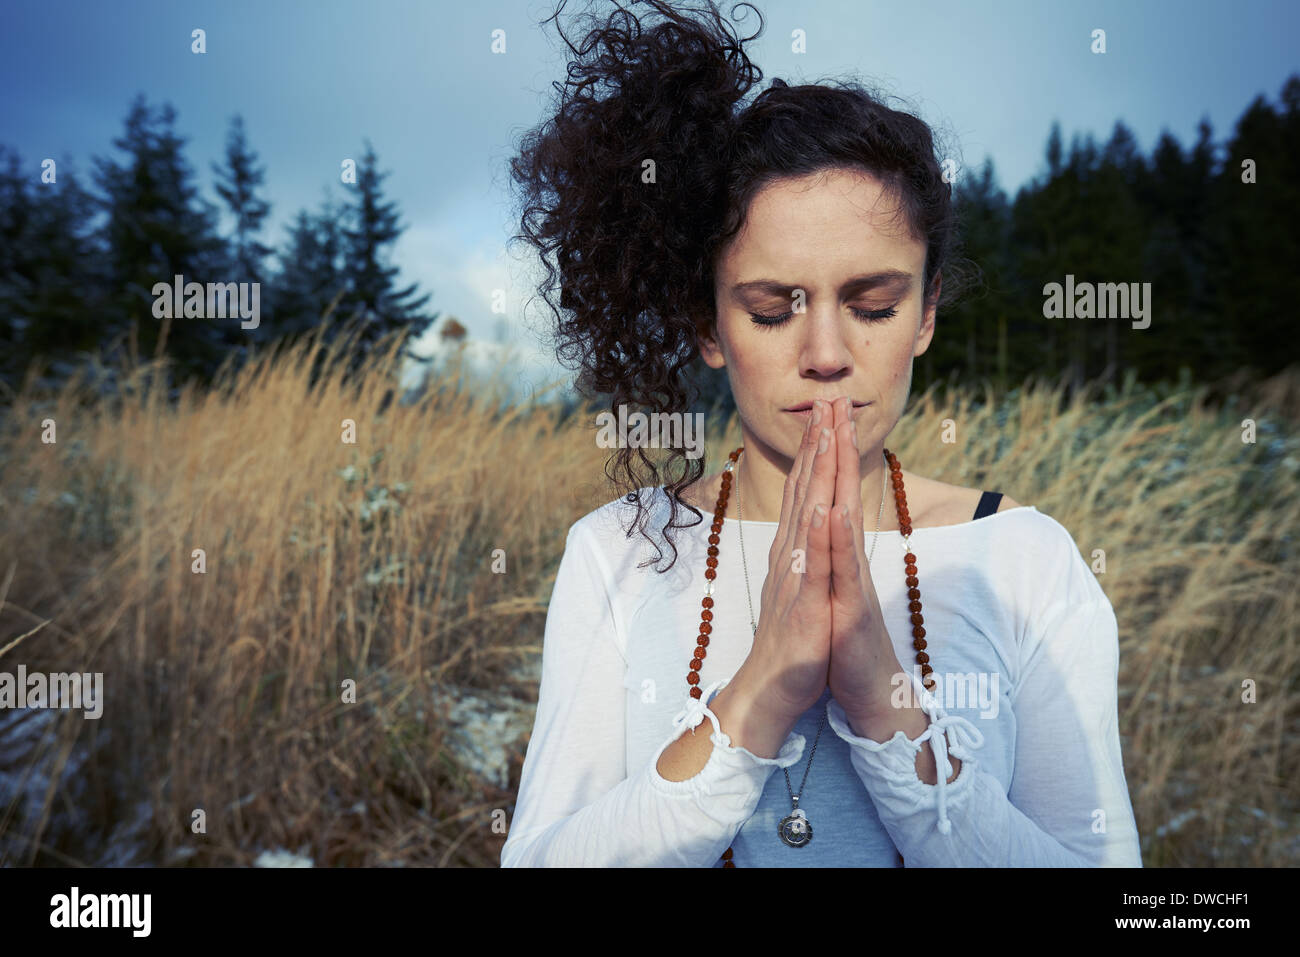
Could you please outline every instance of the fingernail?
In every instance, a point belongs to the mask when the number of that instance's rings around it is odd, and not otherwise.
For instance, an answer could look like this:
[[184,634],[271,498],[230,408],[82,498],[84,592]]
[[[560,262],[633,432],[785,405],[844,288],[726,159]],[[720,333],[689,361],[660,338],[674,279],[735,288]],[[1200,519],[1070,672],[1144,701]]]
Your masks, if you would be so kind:
[[822,505],[819,505],[814,508],[814,514],[812,520],[813,526],[820,528],[822,525],[824,520],[825,510]]
[[813,406],[812,419],[814,424],[821,422],[821,408],[820,401],[816,401]]
[[855,449],[859,448],[858,447],[858,438],[856,428],[851,425],[850,428],[851,433],[851,437],[852,443]]
[[818,453],[820,454],[826,452],[829,444],[829,439],[830,433],[829,429],[823,428],[821,432],[821,436],[818,448]]
[[845,528],[852,530],[851,522],[850,521],[848,509],[846,505],[843,510],[843,516],[842,520]]

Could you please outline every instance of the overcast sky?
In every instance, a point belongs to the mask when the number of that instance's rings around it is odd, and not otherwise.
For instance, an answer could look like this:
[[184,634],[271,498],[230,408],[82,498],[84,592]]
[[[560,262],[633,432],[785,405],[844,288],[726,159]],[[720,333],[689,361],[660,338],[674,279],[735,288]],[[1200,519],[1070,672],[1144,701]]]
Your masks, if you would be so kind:
[[[17,149],[35,178],[42,158],[70,159],[75,172],[90,174],[92,155],[110,155],[132,98],[142,91],[153,105],[174,104],[189,160],[212,201],[210,162],[220,160],[230,117],[242,113],[251,145],[267,169],[265,195],[274,205],[262,240],[279,249],[288,223],[302,207],[316,211],[328,186],[337,196],[340,161],[360,154],[364,137],[373,143],[407,229],[394,252],[404,276],[432,294],[428,307],[459,318],[474,339],[491,341],[501,332],[530,358],[527,378],[535,383],[566,375],[520,321],[535,266],[506,256],[505,240],[519,225],[510,219],[507,162],[519,134],[539,121],[551,81],[563,77],[564,49],[551,26],[538,28],[554,7],[549,0],[364,0],[122,0],[2,0],[0,142]],[[854,74],[903,98],[926,120],[955,135],[967,168],[993,157],[1000,185],[1010,194],[1044,170],[1043,147],[1052,121],[1060,120],[1065,141],[1090,131],[1102,142],[1120,117],[1133,129],[1145,154],[1164,129],[1189,146],[1201,117],[1208,117],[1220,142],[1249,101],[1261,94],[1272,100],[1300,62],[1295,50],[1300,3],[1121,0],[1114,2],[865,2],[861,0],[755,0],[766,21],[763,36],[747,48],[766,76],[797,83]],[[207,53],[191,53],[191,30],[205,29]],[[1107,53],[1091,53],[1091,33],[1105,29]],[[492,313],[493,290],[505,290],[506,315]],[[793,30],[805,31],[807,53],[791,52]],[[492,53],[492,32],[505,30],[506,54]],[[546,318],[542,305],[534,303],[526,319],[535,328]],[[757,19],[751,11],[737,29],[752,34]]]

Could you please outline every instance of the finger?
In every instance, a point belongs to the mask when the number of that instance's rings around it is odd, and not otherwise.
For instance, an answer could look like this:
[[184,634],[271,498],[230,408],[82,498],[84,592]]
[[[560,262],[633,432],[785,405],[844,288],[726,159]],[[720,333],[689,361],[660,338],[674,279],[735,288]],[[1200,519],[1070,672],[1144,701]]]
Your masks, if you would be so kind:
[[791,471],[787,477],[783,490],[783,496],[779,527],[789,529],[789,517],[793,510],[796,487],[807,457],[807,451],[812,445],[813,426],[811,414],[805,424],[799,447],[796,453]]
[[[805,534],[809,516],[806,507],[808,486],[811,480],[811,469],[816,458],[820,432],[827,415],[825,407],[815,402],[809,417],[808,439],[795,487],[788,538],[783,547],[787,561],[791,560],[795,550],[801,547],[806,538]],[[820,413],[821,423],[813,421]]]
[[783,564],[789,560],[795,537],[794,526],[798,523],[792,519],[792,515],[797,515],[795,508],[798,483],[813,447],[814,427],[811,414],[806,421],[803,435],[790,472],[784,485],[781,516],[778,525],[778,532],[774,539],[772,548],[769,554],[769,567],[773,567],[773,557],[780,557]]
[[[836,463],[835,432],[829,426],[829,418],[825,414],[818,438],[818,445],[812,456],[813,461],[806,500],[803,511],[805,517],[800,522],[800,536],[795,545],[795,549],[803,549],[806,557],[809,551],[808,538],[814,506],[820,505],[830,510],[833,498]],[[822,548],[828,547],[828,540],[821,535]]]
[[861,507],[859,453],[856,447],[851,398],[844,396],[834,402],[834,423],[837,453],[834,498],[830,529],[831,588],[839,602],[850,608],[856,608],[861,603],[862,587],[860,576],[862,537],[860,526]]
[[862,554],[862,536],[852,523],[845,507],[837,504],[831,512],[830,533],[831,589],[837,601],[852,611],[861,608],[864,601],[863,582],[861,577],[864,558]]
[[810,523],[806,530],[805,547],[805,572],[803,582],[819,600],[828,595],[832,573],[830,547],[832,508],[826,503],[814,503],[809,511]]
[[838,508],[847,506],[851,523],[860,538],[863,534],[863,506],[861,494],[862,481],[861,470],[861,453],[855,443],[857,434],[851,399],[846,397],[837,401],[835,419],[838,455],[834,500],[836,507],[835,519],[839,520]]
[[[811,480],[812,469],[818,455],[817,450],[821,433],[821,429],[828,426],[830,411],[828,405],[817,400],[810,416],[811,425],[807,452],[795,493],[795,499],[793,505],[793,513],[797,516],[804,510],[807,500],[807,495]],[[820,414],[820,422],[812,421]]]

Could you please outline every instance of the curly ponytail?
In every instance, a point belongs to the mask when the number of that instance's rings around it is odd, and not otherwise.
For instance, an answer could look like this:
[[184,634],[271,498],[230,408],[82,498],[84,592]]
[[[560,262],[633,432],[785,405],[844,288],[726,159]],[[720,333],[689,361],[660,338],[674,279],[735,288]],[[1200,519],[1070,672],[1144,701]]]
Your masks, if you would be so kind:
[[[665,19],[647,29],[622,5],[591,30],[578,48],[560,31],[573,56],[553,116],[526,134],[509,166],[522,198],[520,238],[537,247],[547,274],[537,290],[555,315],[557,357],[579,363],[578,390],[585,396],[608,395],[610,411],[685,412],[698,398],[681,373],[698,355],[698,333],[715,327],[714,264],[721,249],[740,231],[753,195],[774,180],[834,167],[854,167],[874,175],[899,194],[904,215],[927,243],[926,288],[947,263],[956,241],[950,186],[941,177],[929,128],[910,114],[893,111],[858,86],[790,86],[778,78],[739,114],[735,107],[764,76],[742,47],[761,33],[739,39],[709,0],[702,21],[684,15],[680,3],[643,0]],[[702,512],[681,498],[681,491],[703,477],[703,459],[687,459],[683,449],[671,449],[665,471],[672,473],[678,458],[687,461],[682,478],[664,483],[642,447],[616,449],[605,473],[637,508],[636,526],[644,533],[645,510],[638,490],[663,484],[672,506],[667,529],[693,527],[702,521]],[[677,525],[678,506],[693,512],[696,522]],[[954,291],[945,276],[944,299]],[[558,275],[559,301],[552,301]]]

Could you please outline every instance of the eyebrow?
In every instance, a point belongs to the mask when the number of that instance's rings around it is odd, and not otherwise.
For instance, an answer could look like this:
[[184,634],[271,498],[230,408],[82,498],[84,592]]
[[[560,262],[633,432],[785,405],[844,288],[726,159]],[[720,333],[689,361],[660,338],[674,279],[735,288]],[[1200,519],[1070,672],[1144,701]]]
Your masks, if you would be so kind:
[[[841,294],[851,294],[868,289],[887,285],[908,287],[912,284],[913,274],[902,270],[890,269],[854,277],[843,283],[839,290]],[[789,296],[794,290],[805,287],[783,283],[768,279],[757,279],[734,284],[731,291],[734,296],[752,292]]]

